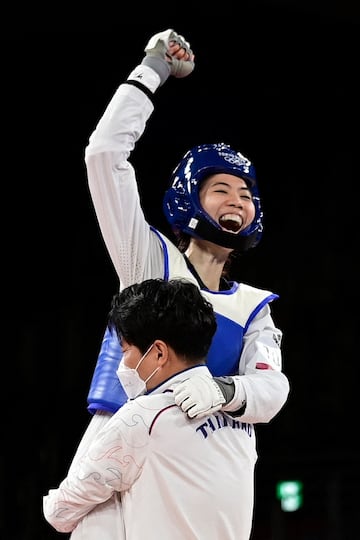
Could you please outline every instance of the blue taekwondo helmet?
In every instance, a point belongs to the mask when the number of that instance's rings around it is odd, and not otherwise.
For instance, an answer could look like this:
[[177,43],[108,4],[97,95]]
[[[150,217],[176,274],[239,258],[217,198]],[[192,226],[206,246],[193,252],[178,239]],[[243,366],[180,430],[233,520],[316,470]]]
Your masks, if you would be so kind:
[[[174,170],[171,177],[170,186],[165,193],[163,203],[163,208],[165,216],[175,233],[179,231],[214,243],[218,245],[240,251],[244,251],[257,245],[262,235],[263,228],[262,219],[263,215],[257,186],[255,169],[251,162],[239,152],[234,151],[230,146],[224,143],[204,144],[194,147],[187,152]],[[217,173],[225,173],[237,176],[245,180],[252,194],[255,207],[255,218],[248,227],[237,234],[231,233],[223,230],[218,223],[209,216],[200,205],[199,192],[201,182],[206,178]]]

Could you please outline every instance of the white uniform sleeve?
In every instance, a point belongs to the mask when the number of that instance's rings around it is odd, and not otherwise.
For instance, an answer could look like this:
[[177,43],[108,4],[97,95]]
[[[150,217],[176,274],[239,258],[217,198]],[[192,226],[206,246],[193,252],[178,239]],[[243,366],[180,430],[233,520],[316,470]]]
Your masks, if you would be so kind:
[[290,388],[288,379],[282,371],[282,362],[281,345],[282,333],[275,325],[272,318],[269,305],[266,305],[253,320],[244,336],[244,344],[240,361],[239,372],[244,375],[234,377],[235,387],[235,394],[233,400],[225,406],[227,411],[235,411],[241,406],[241,402],[245,399],[246,403],[245,411],[241,416],[242,421],[250,423],[268,423],[281,409],[287,400]]
[[[134,169],[128,159],[137,141],[145,130],[146,123],[153,110],[152,101],[139,89],[126,83],[120,85],[91,136],[85,154],[89,188],[102,236],[120,281],[121,288],[150,277],[163,277],[163,255],[159,240],[149,227],[140,204],[140,199]],[[142,83],[154,92],[159,81],[157,74],[149,67],[142,65]]]
[[86,514],[92,511],[97,505],[109,500],[115,492],[121,492],[129,489],[140,475],[147,453],[149,437],[147,425],[140,422],[136,426],[126,418],[131,406],[125,406],[113,416],[98,434],[76,467],[70,470],[67,477],[62,481],[57,489],[50,489],[47,495],[43,497],[43,512],[47,521],[59,532],[71,532]]

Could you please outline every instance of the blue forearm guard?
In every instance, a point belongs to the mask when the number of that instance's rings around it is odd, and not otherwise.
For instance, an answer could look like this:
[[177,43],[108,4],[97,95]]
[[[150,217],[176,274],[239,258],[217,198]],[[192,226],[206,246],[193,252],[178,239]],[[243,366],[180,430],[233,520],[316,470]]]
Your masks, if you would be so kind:
[[128,398],[120,383],[116,373],[122,354],[121,346],[115,331],[110,331],[108,327],[105,332],[97,362],[91,383],[87,399],[88,405],[88,410],[92,415],[98,410],[102,410],[114,413],[126,402]]

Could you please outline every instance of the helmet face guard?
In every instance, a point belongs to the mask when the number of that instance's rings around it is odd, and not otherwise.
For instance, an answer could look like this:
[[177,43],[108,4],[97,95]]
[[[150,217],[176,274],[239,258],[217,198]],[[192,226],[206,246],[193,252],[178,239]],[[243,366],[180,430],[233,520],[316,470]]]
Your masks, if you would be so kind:
[[[191,236],[210,241],[218,245],[240,251],[244,251],[257,245],[261,238],[263,227],[262,220],[263,216],[257,186],[255,169],[251,162],[239,152],[235,152],[230,146],[223,143],[205,144],[197,146],[188,151],[174,170],[171,177],[171,184],[164,196],[163,205],[165,216],[174,231],[178,230]],[[237,176],[245,180],[252,194],[255,211],[255,218],[248,227],[237,234],[224,231],[216,221],[204,211],[200,204],[199,193],[201,181],[216,173],[224,173]]]

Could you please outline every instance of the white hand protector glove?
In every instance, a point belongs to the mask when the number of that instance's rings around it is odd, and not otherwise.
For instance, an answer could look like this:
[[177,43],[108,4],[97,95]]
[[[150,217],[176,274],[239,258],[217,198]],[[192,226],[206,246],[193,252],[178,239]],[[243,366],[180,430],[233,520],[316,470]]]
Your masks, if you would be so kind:
[[[161,81],[162,86],[170,74],[177,78],[182,78],[187,76],[194,70],[194,57],[189,43],[181,36],[171,29],[168,30],[158,33],[151,37],[145,48],[146,55],[141,63],[148,66],[157,72]],[[172,51],[171,47],[177,44],[176,50]]]
[[189,418],[201,418],[219,410],[226,401],[220,387],[213,378],[205,375],[194,375],[194,376],[182,382],[175,387],[174,392],[175,402],[187,414]]

